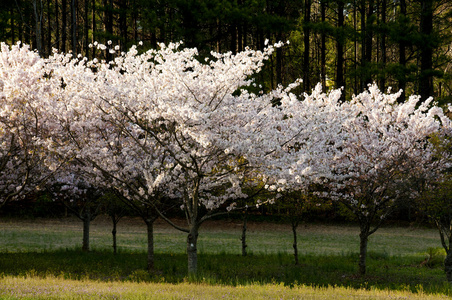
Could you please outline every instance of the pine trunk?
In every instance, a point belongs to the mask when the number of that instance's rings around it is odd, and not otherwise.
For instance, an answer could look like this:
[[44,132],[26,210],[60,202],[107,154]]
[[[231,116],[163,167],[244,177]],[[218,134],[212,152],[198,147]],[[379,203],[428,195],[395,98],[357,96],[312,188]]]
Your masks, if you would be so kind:
[[[398,100],[399,103],[403,103],[405,102],[406,92],[405,94],[406,86],[406,78],[405,74],[406,62],[406,43],[404,39],[401,39],[399,45],[399,63],[401,66],[403,71],[401,76],[398,80],[398,86],[402,91],[402,93]],[[406,18],[406,1],[404,0],[400,0],[400,13],[402,18]]]
[[431,75],[433,67],[433,48],[431,40],[431,36],[433,31],[433,0],[421,0],[422,5],[422,9],[420,25],[420,31],[425,40],[423,42],[421,49],[421,66],[419,82],[419,93],[423,101],[424,100],[433,95],[433,76]]
[[[326,90],[326,34],[324,30],[322,30],[321,35],[321,80],[322,88],[325,92]],[[326,18],[326,1],[322,0],[320,6],[321,4],[321,22],[325,24]]]
[[43,54],[42,51],[42,20],[41,11],[39,11],[38,7],[37,0],[34,0],[33,3],[33,7],[35,19],[35,34],[36,44],[38,52],[42,55]]
[[72,52],[75,54],[77,54],[77,9],[77,4],[75,0],[72,0],[71,3],[71,20],[72,18],[71,25],[71,34]]
[[[383,68],[386,68],[387,57],[386,56],[386,35],[384,31],[383,31],[381,35],[381,64]],[[381,5],[381,22],[382,26],[385,26],[387,20],[386,19],[386,13],[387,5],[386,0],[382,0]],[[385,90],[386,84],[386,74],[383,73],[383,75],[380,80],[379,87],[381,90]]]
[[310,29],[309,24],[311,17],[311,0],[305,0],[304,25],[303,26],[304,40],[303,69],[303,90],[309,93],[310,87],[310,57],[309,53],[310,49]]
[[[337,65],[336,68],[336,88],[340,88],[345,86],[344,78],[344,72],[343,68],[344,64],[344,39],[343,34],[341,31],[336,38]],[[341,29],[344,27],[344,2],[341,0],[339,1],[338,2],[338,20],[337,27]]]
[[55,36],[55,40],[54,47],[59,50],[61,50],[60,47],[60,30],[59,19],[60,21],[59,14],[59,0],[55,0],[54,5],[54,10],[55,16],[54,20],[55,24],[55,32],[56,30]]
[[67,0],[62,0],[61,10],[62,20],[61,28],[62,32],[61,43],[61,52],[65,53],[66,52],[67,32],[67,14],[66,16],[67,8]]

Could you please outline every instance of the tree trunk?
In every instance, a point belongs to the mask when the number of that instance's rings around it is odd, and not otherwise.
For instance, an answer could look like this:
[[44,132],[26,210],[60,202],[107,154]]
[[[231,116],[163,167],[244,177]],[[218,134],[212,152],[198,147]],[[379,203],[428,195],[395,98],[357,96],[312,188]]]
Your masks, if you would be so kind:
[[113,243],[113,248],[114,254],[117,254],[117,234],[116,236],[117,230],[117,221],[113,213],[111,216],[111,217],[113,225],[112,233]]
[[89,241],[90,231],[91,214],[90,214],[89,210],[86,210],[83,214],[82,218],[83,222],[83,240],[82,251],[84,251],[88,252],[90,249]]
[[62,18],[62,25],[61,27],[62,31],[61,50],[63,53],[66,52],[67,33],[67,14],[66,16],[67,8],[67,0],[62,0],[61,12]]
[[242,252],[242,256],[247,256],[247,252],[246,247],[247,249],[246,238],[247,224],[248,210],[246,209],[244,213],[243,219],[242,234],[241,238]]
[[54,17],[55,23],[55,32],[56,30],[55,37],[55,42],[54,47],[60,51],[61,51],[60,46],[60,30],[59,19],[60,21],[59,14],[59,8],[58,6],[59,0],[55,0],[54,4],[54,8],[55,18]]
[[127,9],[128,9],[126,0],[123,0],[119,1],[120,10],[119,17],[119,27],[121,38],[120,43],[121,41],[121,51],[125,51],[127,48],[128,40],[127,27],[128,29],[127,22]]
[[[96,43],[96,33],[97,29],[96,22],[96,1],[94,0],[92,0],[92,8],[91,6],[92,12],[92,25],[91,23],[92,29],[92,38],[91,42],[94,44],[95,41]],[[92,47],[92,58],[95,58],[96,52],[96,47]]]
[[151,219],[147,219],[145,220],[147,227],[147,233],[148,241],[147,239],[148,244],[147,259],[147,267],[148,271],[150,271],[154,270],[154,264],[155,260],[154,251],[154,245],[153,228],[153,224],[156,219],[157,218],[153,218]]
[[365,73],[366,71],[366,6],[367,0],[360,0],[360,5],[359,9],[361,25],[361,61],[360,68],[361,66],[360,75],[360,89],[361,91],[365,89],[366,89],[366,77],[367,77]]
[[[401,65],[402,69],[401,76],[398,80],[398,86],[402,91],[402,93],[398,100],[399,103],[403,103],[405,102],[406,92],[406,78],[405,74],[406,70],[405,71],[406,65],[406,43],[403,37],[400,41],[399,46],[399,64]],[[404,22],[405,22],[406,14],[406,0],[400,0],[400,19]]]
[[75,0],[72,0],[71,3],[71,15],[72,19],[71,24],[71,37],[72,47],[72,51],[74,55],[77,54],[77,4]]
[[132,10],[132,27],[134,44],[136,44],[139,42],[138,39],[138,9],[137,5],[136,0],[134,0],[132,4],[133,5]]
[[190,230],[187,239],[187,245],[188,267],[188,272],[189,276],[192,275],[196,275],[197,273],[197,245],[198,235],[199,225],[195,224],[190,225]]
[[[326,89],[326,35],[325,30],[322,30],[321,35],[321,64],[321,78],[322,90],[325,91]],[[321,22],[325,24],[326,18],[326,0],[321,0]]]
[[[105,29],[105,33],[106,37],[105,44],[113,37],[113,0],[104,0],[105,12],[104,16],[105,20],[105,25],[104,23]],[[107,61],[111,61],[113,57],[111,53],[107,50],[106,55]]]
[[47,49],[46,54],[50,55],[52,51],[52,31],[51,18],[52,15],[51,10],[51,4],[50,6],[51,0],[47,0]]
[[452,283],[452,251],[449,250],[446,256],[444,263],[444,268],[446,275],[447,281],[450,283]]
[[305,7],[303,27],[304,39],[304,43],[303,66],[303,90],[309,93],[310,87],[310,61],[309,57],[310,45],[310,31],[309,24],[311,17],[311,0],[305,0]]
[[[385,30],[383,30],[381,36],[381,59],[382,69],[384,70],[386,67],[386,61],[387,63],[386,54],[386,35]],[[387,20],[386,19],[386,13],[387,5],[386,0],[382,0],[381,5],[381,26],[385,26]],[[385,90],[386,82],[386,75],[384,72],[383,75],[380,80],[379,87],[381,90]]]
[[12,5],[10,8],[10,13],[11,17],[10,24],[11,35],[12,45],[14,45],[16,43],[15,38],[15,21],[14,8]]
[[366,52],[365,53],[365,62],[366,68],[367,70],[365,71],[366,77],[366,86],[372,83],[372,76],[371,65],[372,61],[373,39],[373,25],[372,23],[374,11],[374,1],[372,0],[368,0],[368,6],[366,22],[365,39],[365,44],[366,42],[365,48]]
[[37,0],[33,0],[33,7],[35,19],[35,30],[36,30],[35,34],[36,44],[38,52],[42,55],[42,29],[42,11],[39,11],[38,6]]
[[90,26],[89,17],[89,0],[85,0],[84,3],[84,11],[83,9],[84,17],[84,29],[83,33],[84,37],[84,43],[83,47],[84,51],[83,55],[87,57],[89,57],[89,30]]
[[[371,69],[372,55],[372,41],[373,37],[372,22],[372,18],[374,6],[373,0],[361,0],[361,37],[362,41],[361,58],[361,74],[362,72],[361,81],[361,90],[367,89],[367,85],[372,83],[372,73]],[[368,2],[368,8],[366,5]]]
[[366,273],[366,265],[367,251],[367,247],[369,234],[367,229],[365,229],[361,228],[361,231],[359,236],[360,238],[360,245],[359,264],[358,262],[359,268],[359,274],[361,275],[365,275]]
[[419,82],[419,94],[423,100],[433,95],[433,76],[431,75],[433,67],[433,48],[431,37],[433,30],[433,0],[421,0],[422,6],[421,18],[420,25],[420,31],[423,37],[421,48],[421,66]]
[[292,225],[293,239],[293,245],[294,253],[295,265],[298,265],[299,263],[298,250],[297,237],[297,233],[298,221],[292,220],[291,225]]
[[[344,39],[343,32],[339,31],[336,37],[336,49],[337,55],[336,78],[336,88],[344,87],[345,83],[344,82],[344,73],[343,69],[344,63]],[[341,30],[344,26],[344,1],[340,0],[338,2],[338,20],[337,27]]]

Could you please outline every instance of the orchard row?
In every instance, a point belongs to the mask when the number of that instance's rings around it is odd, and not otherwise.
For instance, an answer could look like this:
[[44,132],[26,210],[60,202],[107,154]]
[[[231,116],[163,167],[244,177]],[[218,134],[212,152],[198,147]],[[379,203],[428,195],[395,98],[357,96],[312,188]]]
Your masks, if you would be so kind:
[[203,222],[216,214],[247,206],[289,202],[292,198],[306,199],[306,195],[342,202],[356,217],[360,225],[361,250],[359,268],[361,275],[366,272],[367,240],[399,202],[424,197],[426,191],[432,191],[448,178],[446,171],[450,166],[449,142],[451,122],[442,109],[434,105],[433,100],[412,96],[403,103],[396,102],[401,93],[381,92],[375,84],[346,102],[341,101],[341,90],[322,91],[320,85],[302,95],[291,92],[301,81],[264,93],[251,80],[276,50],[284,44],[267,45],[263,51],[245,50],[236,54],[212,52],[209,58],[200,60],[196,48],[183,48],[181,44],[160,45],[159,49],[140,53],[135,46],[125,53],[110,45],[90,45],[115,55],[111,61],[84,58],[56,52],[45,59],[25,45],[0,46],[0,200],[4,203],[36,189],[46,189],[57,197],[66,197],[74,201],[111,191],[137,210],[150,224],[159,217],[171,222],[165,215],[166,208],[176,205],[186,212],[187,222],[185,227],[172,224],[187,234],[188,272],[196,274],[198,229]]

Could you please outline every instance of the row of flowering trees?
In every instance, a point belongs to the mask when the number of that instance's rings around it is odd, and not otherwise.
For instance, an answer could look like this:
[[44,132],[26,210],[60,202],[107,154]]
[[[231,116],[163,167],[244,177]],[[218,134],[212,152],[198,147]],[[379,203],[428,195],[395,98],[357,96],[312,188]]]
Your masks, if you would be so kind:
[[[257,88],[252,79],[277,47],[284,46],[280,43],[268,46],[262,51],[246,50],[236,54],[211,53],[210,57],[200,60],[196,48],[183,49],[180,44],[160,45],[159,50],[150,50],[140,54],[135,46],[125,53],[116,53],[115,59],[109,62],[57,53],[44,59],[25,45],[0,46],[0,196],[2,203],[33,189],[58,186],[58,191],[76,196],[86,194],[91,187],[113,191],[125,202],[138,211],[148,226],[149,248],[148,267],[153,267],[152,224],[159,216],[187,234],[188,272],[196,274],[198,230],[203,222],[217,213],[232,210],[251,197],[250,189],[264,187],[273,196],[267,202],[284,201],[282,195],[292,192],[306,193],[314,191],[319,196],[342,202],[356,217],[361,228],[359,272],[365,274],[368,236],[375,232],[399,200],[417,196],[420,180],[426,185],[441,178],[442,171],[448,167],[448,155],[438,155],[430,139],[434,136],[440,139],[450,133],[451,123],[441,109],[414,96],[402,104],[396,103],[400,93],[383,93],[374,85],[350,101],[342,102],[340,89],[324,93],[318,85],[311,93],[296,96],[292,91],[300,82],[268,92],[251,93]],[[186,213],[186,226],[175,225],[165,214],[165,209],[177,204]],[[116,49],[97,44],[91,46],[114,53]]]

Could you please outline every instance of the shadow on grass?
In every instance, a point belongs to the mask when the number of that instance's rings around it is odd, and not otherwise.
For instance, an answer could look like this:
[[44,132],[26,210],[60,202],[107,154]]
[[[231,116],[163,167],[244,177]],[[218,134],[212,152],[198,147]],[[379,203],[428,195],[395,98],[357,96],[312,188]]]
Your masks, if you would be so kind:
[[452,289],[446,281],[441,265],[430,268],[420,266],[421,257],[393,257],[376,253],[368,253],[368,276],[356,276],[357,254],[327,255],[318,256],[312,255],[301,256],[299,265],[294,265],[292,256],[287,254],[252,254],[245,257],[229,254],[199,254],[198,278],[187,278],[187,263],[185,254],[156,254],[155,260],[156,270],[150,273],[146,271],[146,253],[123,252],[115,255],[106,251],[94,251],[88,253],[76,250],[61,250],[41,253],[0,253],[0,273],[4,275],[23,276],[54,276],[70,279],[88,279],[106,281],[139,281],[178,283],[186,281],[201,282],[209,284],[242,285],[253,283],[282,283],[288,286],[295,286],[301,284],[316,286],[342,286],[356,288],[372,288],[396,290],[409,290],[415,292],[421,289],[427,293],[440,293],[452,296]]

